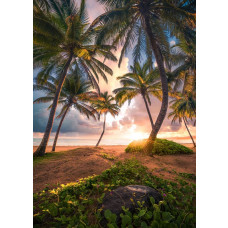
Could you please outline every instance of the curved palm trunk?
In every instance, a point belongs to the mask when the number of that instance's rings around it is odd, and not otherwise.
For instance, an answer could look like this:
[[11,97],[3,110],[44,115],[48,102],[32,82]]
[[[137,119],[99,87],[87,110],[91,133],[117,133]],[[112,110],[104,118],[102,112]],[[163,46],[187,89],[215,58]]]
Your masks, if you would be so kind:
[[185,126],[187,130],[194,145],[195,148],[196,146],[196,145],[192,136],[188,128],[187,123],[185,117],[181,118],[183,119]]
[[145,152],[149,153],[152,149],[154,144],[154,142],[163,122],[167,112],[168,106],[168,84],[163,60],[162,55],[159,48],[157,44],[154,36],[152,32],[148,16],[144,15],[145,29],[147,33],[152,49],[154,53],[155,57],[158,67],[160,75],[162,87],[162,94],[163,92],[161,108],[159,114],[152,130],[145,146]]
[[70,106],[68,106],[63,115],[59,124],[55,137],[52,149],[53,153],[55,150],[55,149],[57,142],[59,133],[64,119]]
[[43,156],[45,153],[47,145],[49,139],[53,124],[55,114],[57,106],[60,93],[64,82],[66,77],[67,71],[70,65],[73,56],[73,52],[69,57],[65,65],[62,73],[60,77],[60,81],[59,81],[58,85],[53,102],[49,116],[45,132],[42,140],[39,146],[34,154],[34,156]]
[[106,115],[105,113],[104,117],[103,130],[101,135],[96,145],[96,148],[98,146],[102,138],[105,131],[105,125],[106,119]]
[[141,96],[143,97],[146,107],[149,117],[151,124],[152,130],[154,126],[154,125],[152,117],[147,103],[146,99],[144,95]]

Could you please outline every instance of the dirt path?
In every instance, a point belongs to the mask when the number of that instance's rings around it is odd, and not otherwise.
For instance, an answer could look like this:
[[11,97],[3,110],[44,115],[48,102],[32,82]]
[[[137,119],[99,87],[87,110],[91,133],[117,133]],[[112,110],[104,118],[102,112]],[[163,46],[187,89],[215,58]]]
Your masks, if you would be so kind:
[[[173,170],[177,172],[194,173],[196,172],[196,154],[188,155],[176,155],[156,156],[152,158],[148,156],[136,155],[128,154],[124,152],[126,146],[103,146],[99,148],[84,146],[78,147],[57,147],[57,151],[65,151],[63,152],[57,152],[60,156],[54,156],[48,159],[34,165],[33,182],[34,183],[33,187],[35,192],[42,190],[47,186],[51,188],[55,187],[58,183],[62,184],[70,182],[74,182],[79,179],[95,174],[99,174],[103,171],[108,168],[116,161],[132,158],[137,156],[137,160],[141,161],[143,165],[147,166],[149,170],[155,175],[161,176],[167,179],[175,179],[177,175]],[[115,157],[114,161],[107,160],[101,156],[101,153],[105,153]],[[47,149],[50,151],[51,147]]]

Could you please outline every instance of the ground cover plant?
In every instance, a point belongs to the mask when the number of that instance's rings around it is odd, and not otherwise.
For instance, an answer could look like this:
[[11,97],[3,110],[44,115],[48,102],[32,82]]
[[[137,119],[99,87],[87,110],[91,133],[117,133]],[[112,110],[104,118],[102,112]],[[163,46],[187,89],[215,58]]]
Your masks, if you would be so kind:
[[179,177],[180,176],[184,178],[192,180],[196,180],[196,175],[191,173],[179,173]]
[[[163,139],[156,139],[153,149],[150,152],[151,155],[155,154],[160,155],[164,155],[183,154],[192,154],[193,152],[192,150],[184,146],[169,140]],[[146,139],[142,140],[138,140],[134,141],[128,145],[128,146],[125,150],[125,152],[129,153],[136,152],[143,152],[144,150],[144,146],[146,142]]]
[[113,161],[117,158],[115,156],[105,153],[101,153],[100,156],[105,159],[112,161]]
[[[101,210],[97,207],[101,202],[106,192],[111,191],[119,186],[124,186],[132,184],[136,184],[145,185],[156,189],[163,195],[163,200],[156,205],[152,197],[150,208],[143,207],[143,203],[138,203],[137,211],[133,214],[123,207],[123,213],[121,214],[122,222],[121,227],[189,227],[195,227],[195,184],[188,183],[182,179],[178,182],[174,182],[162,179],[155,176],[148,172],[147,168],[141,165],[137,160],[133,159],[122,162],[118,162],[98,176],[91,176],[66,185],[62,185],[52,190],[46,189],[38,193],[34,193],[34,227],[101,227],[99,223],[101,219]],[[116,216],[107,210],[103,213],[108,222],[107,227],[118,227],[116,224]]]

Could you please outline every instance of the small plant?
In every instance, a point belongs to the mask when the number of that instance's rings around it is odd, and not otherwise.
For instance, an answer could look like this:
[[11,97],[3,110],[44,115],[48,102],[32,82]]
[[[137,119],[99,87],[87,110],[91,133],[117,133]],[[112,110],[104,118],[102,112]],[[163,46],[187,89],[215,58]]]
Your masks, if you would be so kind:
[[[151,152],[151,154],[164,155],[183,154],[192,154],[193,152],[192,150],[184,146],[169,140],[163,139],[156,139],[153,149]],[[146,139],[142,140],[134,141],[128,145],[128,146],[125,150],[125,152],[130,153],[137,152],[142,153],[143,151],[144,146],[146,142]]]
[[112,161],[116,159],[116,157],[108,154],[106,153],[101,153],[100,156],[105,159]]

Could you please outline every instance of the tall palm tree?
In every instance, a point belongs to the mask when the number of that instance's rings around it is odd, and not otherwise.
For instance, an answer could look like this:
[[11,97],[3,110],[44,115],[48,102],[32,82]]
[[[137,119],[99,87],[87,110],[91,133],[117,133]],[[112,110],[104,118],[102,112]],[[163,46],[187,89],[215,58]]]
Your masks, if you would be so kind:
[[134,66],[135,67],[131,66],[132,73],[128,73],[122,76],[116,78],[121,81],[120,82],[122,86],[122,87],[118,88],[113,91],[116,95],[115,98],[120,105],[121,105],[126,101],[128,100],[130,102],[135,97],[140,94],[142,97],[144,101],[148,114],[151,123],[151,127],[154,128],[154,124],[149,108],[148,104],[151,105],[150,95],[152,95],[156,97],[161,100],[162,96],[160,79],[158,70],[149,70],[150,68],[150,62],[147,61],[142,67],[140,65],[137,61]]
[[44,156],[46,148],[52,128],[57,105],[60,93],[69,68],[73,64],[83,69],[85,74],[90,80],[93,86],[99,91],[98,81],[100,76],[107,82],[107,77],[105,73],[112,74],[112,70],[97,58],[104,56],[108,59],[116,61],[115,56],[110,52],[111,45],[94,45],[94,38],[98,31],[100,30],[89,27],[86,9],[85,0],[81,0],[80,7],[76,6],[76,1],[72,0],[34,0],[33,37],[34,46],[33,50],[34,58],[34,64],[35,68],[40,67],[39,77],[47,80],[48,75],[53,71],[56,71],[59,78],[57,87],[44,135],[40,145],[34,154],[36,156]]
[[115,101],[114,97],[113,97],[107,93],[109,92],[103,92],[105,93],[101,93],[99,98],[93,101],[93,107],[98,111],[100,115],[104,114],[104,117],[103,130],[99,139],[96,145],[96,147],[98,146],[103,136],[105,131],[106,117],[107,113],[109,113],[114,117],[118,114],[120,110],[117,104],[112,102]]
[[[82,114],[87,116],[88,120],[91,117],[96,120],[97,111],[88,103],[99,96],[97,93],[91,90],[91,83],[85,80],[78,75],[72,74],[66,78],[60,95],[58,103],[62,105],[61,110],[59,114],[56,118],[61,118],[55,137],[52,149],[53,152],[55,149],[62,124],[67,114],[70,110],[72,106]],[[34,103],[41,103],[39,102],[45,103],[53,101],[56,89],[57,79],[50,77],[48,81],[44,85],[40,84],[34,84],[34,90],[40,90],[45,92],[47,96],[40,97],[35,100]],[[48,107],[50,108],[53,106],[51,105]]]
[[179,120],[179,123],[183,121],[187,130],[194,145],[195,148],[196,146],[196,145],[192,136],[187,125],[188,123],[187,118],[191,119],[191,120],[196,117],[196,103],[192,93],[190,93],[183,95],[181,94],[171,101],[170,102],[170,107],[173,111],[169,113],[168,118],[173,118],[171,123],[173,123],[177,120]]
[[[152,148],[158,132],[166,115],[168,104],[168,86],[164,63],[163,54],[168,48],[167,34],[176,35],[177,37],[185,31],[187,26],[195,27],[195,14],[194,7],[189,7],[195,4],[195,1],[188,0],[186,1],[177,1],[157,0],[153,1],[149,0],[98,0],[98,2],[106,5],[107,11],[101,15],[92,23],[92,27],[100,24],[105,25],[97,37],[97,43],[112,42],[113,45],[122,44],[122,49],[119,64],[120,64],[125,53],[130,50],[136,41],[136,45],[134,49],[134,58],[139,59],[141,50],[144,46],[150,57],[152,56],[151,51],[152,51],[157,63],[160,75],[163,95],[161,108],[149,138],[145,147],[145,150],[149,152]],[[145,40],[147,42],[140,42]]]

